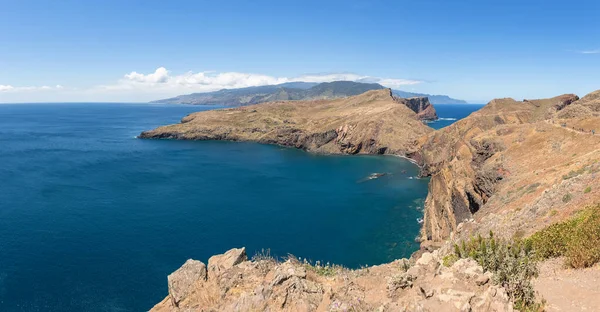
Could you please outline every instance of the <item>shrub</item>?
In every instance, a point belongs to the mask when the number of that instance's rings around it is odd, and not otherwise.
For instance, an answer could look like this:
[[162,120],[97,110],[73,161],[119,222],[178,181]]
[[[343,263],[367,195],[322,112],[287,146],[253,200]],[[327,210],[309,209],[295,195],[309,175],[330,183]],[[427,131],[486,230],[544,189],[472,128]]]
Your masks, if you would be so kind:
[[536,233],[527,239],[533,248],[538,259],[545,259],[555,257],[565,256],[566,264],[574,268],[579,268],[588,267],[600,262],[600,205],[585,209],[570,219],[566,221],[554,224]]
[[562,199],[562,201],[565,203],[567,203],[572,199],[572,195],[569,193],[568,193],[564,195]]
[[563,179],[566,180],[576,177],[584,173],[585,172],[585,168],[583,167],[575,171],[571,170],[568,174],[564,175],[563,174]]
[[588,187],[584,189],[584,193],[590,193],[591,191],[591,186],[588,186]]
[[251,258],[252,261],[266,261],[279,262],[276,256],[271,255],[271,253],[270,249],[261,249],[260,251],[256,251],[254,255]]
[[542,305],[535,300],[535,293],[530,280],[538,274],[536,262],[532,250],[531,245],[528,241],[518,240],[510,242],[494,238],[493,234],[491,231],[489,237],[485,238],[479,235],[454,246],[454,253],[457,258],[471,258],[475,260],[482,266],[484,270],[494,273],[494,282],[504,287],[515,304],[515,308],[520,310],[533,311],[537,309]]
[[308,270],[312,271],[318,275],[323,276],[329,277],[334,276],[339,272],[344,271],[348,271],[348,269],[340,265],[332,264],[328,263],[322,263],[321,261],[317,261],[313,262],[306,259],[303,260],[304,267]]
[[444,256],[442,260],[443,260],[443,265],[447,267],[450,267],[459,259],[457,255],[455,254],[449,254],[445,256]]

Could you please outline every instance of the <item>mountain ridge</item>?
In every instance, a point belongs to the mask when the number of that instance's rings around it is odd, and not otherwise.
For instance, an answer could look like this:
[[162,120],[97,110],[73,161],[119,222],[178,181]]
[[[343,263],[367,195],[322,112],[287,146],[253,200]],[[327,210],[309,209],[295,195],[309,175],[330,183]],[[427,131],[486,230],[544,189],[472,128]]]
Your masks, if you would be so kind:
[[[308,82],[291,82],[275,85],[270,85],[232,89],[222,89],[217,91],[201,93],[194,93],[176,96],[176,97],[152,101],[149,103],[176,104],[207,105],[242,106],[274,101],[291,100],[311,100],[332,99],[358,95],[371,90],[387,89],[378,83],[370,83],[347,81],[335,81],[333,82],[314,83]],[[392,90],[394,95],[401,98],[422,97],[428,97],[432,104],[466,104],[465,101],[451,98],[445,95],[433,95],[421,93],[415,93],[398,90]]]
[[405,155],[413,150],[416,139],[434,130],[424,124],[421,120],[438,118],[433,107],[426,98],[405,99],[394,97],[390,89],[368,91],[356,96],[323,100],[295,101],[273,101],[268,103],[194,113],[183,118],[179,124],[165,126],[141,133],[139,138],[194,140],[215,140],[248,141],[293,147],[318,153],[333,154],[386,154]]

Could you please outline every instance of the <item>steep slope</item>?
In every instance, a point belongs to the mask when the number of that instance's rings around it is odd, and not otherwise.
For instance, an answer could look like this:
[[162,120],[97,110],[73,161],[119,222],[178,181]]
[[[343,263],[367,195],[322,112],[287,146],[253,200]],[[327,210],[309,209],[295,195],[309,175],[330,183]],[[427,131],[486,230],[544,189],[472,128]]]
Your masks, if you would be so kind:
[[600,135],[591,134],[592,125],[600,126],[600,118],[591,115],[566,119],[559,118],[571,105],[594,106],[591,96],[581,102],[576,95],[563,95],[552,99],[516,101],[512,99],[493,100],[481,110],[454,124],[419,139],[420,151],[412,155],[423,167],[423,174],[431,176],[428,196],[426,201],[423,231],[423,240],[441,242],[453,233],[457,234],[457,224],[474,217],[474,222],[469,222],[461,234],[465,236],[472,232],[486,233],[491,230],[505,236],[526,234],[567,216],[575,210],[600,200],[598,191],[583,193],[588,185],[599,185],[600,176],[595,173],[600,170]]
[[[152,103],[182,104],[237,106],[249,105],[273,101],[292,100],[301,100],[332,99],[346,97],[361,94],[367,91],[385,89],[385,87],[376,83],[367,83],[348,81],[336,81],[323,83],[293,82],[276,85],[272,85],[253,87],[234,89],[225,89],[217,91],[204,93],[195,93],[186,95],[182,95],[172,98],[154,101]],[[460,100],[452,99],[446,96],[434,95],[430,100],[435,104],[438,100],[442,103],[460,103],[465,102]],[[430,95],[424,94],[411,93],[398,90],[392,90],[395,95],[402,98],[421,97],[426,97]]]
[[[600,91],[594,92],[582,98],[569,94],[548,99],[516,101],[508,98],[494,100],[479,111],[444,129],[433,131],[415,122],[419,117],[407,106],[424,104],[420,102],[406,104],[407,99],[395,99],[388,90],[380,90],[345,99],[326,101],[269,103],[264,105],[196,114],[184,118],[184,124],[164,127],[143,133],[143,137],[194,139],[240,139],[294,146],[312,151],[332,153],[391,153],[409,156],[422,166],[422,173],[431,177],[425,208],[422,250],[414,254],[411,260],[402,260],[354,271],[334,267],[313,266],[291,258],[282,264],[269,259],[247,260],[244,249],[235,249],[209,259],[208,265],[191,259],[168,278],[169,295],[154,307],[152,311],[183,311],[201,308],[217,310],[363,311],[514,311],[503,287],[491,285],[492,276],[470,259],[461,259],[445,268],[442,263],[452,244],[473,234],[493,232],[501,238],[527,235],[557,221],[563,220],[584,207],[600,202],[600,137],[598,110],[600,102]],[[431,253],[422,251],[437,246],[443,247]],[[425,133],[417,138],[415,132]]]
[[420,120],[437,120],[438,118],[436,111],[432,104],[430,102],[428,98],[424,97],[414,97],[410,98],[394,98],[398,101],[404,103],[408,107],[415,112]]
[[349,154],[393,154],[404,155],[413,149],[415,140],[419,137],[433,130],[418,120],[418,115],[405,105],[406,100],[393,98],[389,89],[369,91],[360,95],[341,99],[329,100],[274,102],[257,105],[195,113],[183,118],[182,123],[159,128],[141,133],[140,138],[164,138],[194,140],[216,140],[249,141],[283,145],[320,153]]
[[446,95],[433,95],[429,94],[419,93],[408,92],[400,90],[392,90],[395,95],[402,98],[422,97],[426,97],[434,104],[467,104],[467,101],[452,98]]

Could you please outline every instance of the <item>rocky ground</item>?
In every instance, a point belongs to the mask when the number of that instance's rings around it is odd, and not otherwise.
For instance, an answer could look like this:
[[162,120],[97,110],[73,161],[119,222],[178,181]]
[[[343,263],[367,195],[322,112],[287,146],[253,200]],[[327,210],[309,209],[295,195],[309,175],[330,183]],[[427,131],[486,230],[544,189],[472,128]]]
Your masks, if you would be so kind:
[[[583,208],[600,202],[600,90],[581,98],[571,94],[538,100],[496,99],[478,111],[448,127],[435,132],[423,124],[410,106],[423,107],[420,103],[408,104],[392,97],[389,90],[379,90],[348,98],[331,101],[281,102],[193,114],[183,119],[181,124],[168,126],[142,133],[143,138],[205,139],[243,140],[292,146],[314,152],[329,153],[362,153],[407,155],[421,166],[423,175],[431,177],[425,207],[422,249],[430,251],[442,246],[437,251],[415,254],[412,263],[403,260],[355,271],[337,269],[333,272],[292,260],[280,263],[269,260],[247,261],[242,248],[211,258],[207,264],[191,260],[169,277],[169,296],[155,307],[153,311],[263,311],[509,311],[513,309],[504,290],[489,283],[490,276],[471,260],[460,260],[448,268],[441,265],[440,255],[448,254],[451,244],[474,234],[494,232],[497,236],[507,238],[526,236],[550,224],[564,220]],[[598,308],[597,268],[584,271],[563,270],[548,262],[543,265],[535,288],[548,301],[548,310],[573,311]]]
[[[476,232],[487,233],[491,230],[505,237],[530,234],[552,223],[565,219],[576,211],[600,201],[600,173],[600,134],[593,134],[592,130],[600,127],[600,98],[591,94],[580,100],[574,95],[564,95],[549,99],[518,101],[507,99],[493,100],[481,110],[446,128],[420,138],[420,151],[411,156],[423,166],[423,174],[431,176],[428,197],[426,201],[423,234],[423,241],[442,242],[452,233],[456,234],[457,224],[472,218],[477,221],[468,225],[463,232],[463,238]],[[565,109],[570,109],[569,118],[561,118]],[[584,115],[574,115],[583,106]],[[590,107],[596,110],[589,114]]]
[[316,153],[347,154],[391,154],[404,155],[414,149],[414,144],[417,138],[434,130],[423,124],[413,109],[421,113],[421,118],[426,119],[436,118],[435,111],[425,98],[400,99],[393,97],[389,88],[367,92],[357,96],[333,100],[297,101],[274,102],[236,108],[195,113],[183,118],[182,123],[159,128],[141,133],[140,138],[164,138],[194,140],[216,140],[249,141],[295,147]]
[[164,311],[512,311],[512,304],[503,288],[492,284],[492,273],[484,273],[477,263],[469,259],[459,260],[450,267],[445,267],[437,251],[424,253],[413,263],[406,259],[353,271],[341,268],[317,267],[303,263],[294,258],[278,263],[271,259],[248,261],[244,248],[230,250],[224,254],[211,257],[207,265],[200,261],[189,260],[179,269],[168,276],[169,295],[151,310],[155,312]]

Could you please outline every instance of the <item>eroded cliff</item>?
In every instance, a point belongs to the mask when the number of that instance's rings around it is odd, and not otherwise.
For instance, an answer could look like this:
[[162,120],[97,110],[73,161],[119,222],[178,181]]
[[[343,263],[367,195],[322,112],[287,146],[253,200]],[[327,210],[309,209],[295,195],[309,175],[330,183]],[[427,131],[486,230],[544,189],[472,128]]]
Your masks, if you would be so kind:
[[432,105],[427,97],[421,97],[401,98],[395,97],[396,100],[404,104],[416,113],[419,119],[428,121],[437,120],[438,118],[436,111],[433,105]]
[[[425,219],[422,231],[423,248],[412,261],[404,260],[358,270],[335,269],[334,275],[292,258],[282,263],[267,259],[248,260],[242,248],[209,259],[207,266],[197,261],[189,261],[169,277],[169,296],[154,307],[153,311],[230,310],[313,311],[362,310],[403,311],[512,311],[512,305],[503,288],[489,284],[491,276],[470,260],[460,260],[450,267],[441,266],[441,255],[448,254],[451,243],[476,233],[487,233],[491,230],[499,236],[509,237],[526,235],[571,215],[577,210],[600,201],[600,123],[600,90],[582,98],[569,94],[548,99],[516,101],[508,98],[494,100],[480,110],[446,128],[434,132],[419,121],[419,117],[400,100],[393,99],[389,92],[371,91],[357,97],[331,101],[269,103],[257,106],[193,114],[185,118],[182,123],[143,133],[142,137],[156,138],[245,140],[291,146],[322,153],[391,153],[409,156],[421,166],[423,175],[430,176],[429,192],[425,205]],[[429,254],[432,245],[443,245],[442,249]]]
[[[421,122],[418,115],[405,104],[418,102],[423,105],[413,105],[417,110],[429,102],[422,100],[407,100],[394,98],[389,89],[384,89],[367,92],[357,96],[331,100],[273,102],[236,108],[195,113],[185,117],[180,124],[161,127],[141,133],[140,138],[161,138],[195,140],[222,140],[259,142],[294,147],[317,153],[350,154],[391,154],[404,155],[414,150],[414,144],[417,138],[434,130]],[[430,115],[433,108],[430,104],[424,113]]]
[[428,196],[426,200],[423,232],[423,241],[441,242],[455,232],[458,224],[472,218],[476,220],[465,233],[493,231],[505,236],[529,233],[599,200],[598,192],[583,193],[588,185],[598,184],[600,177],[594,173],[600,169],[600,135],[592,135],[592,128],[600,126],[600,119],[592,114],[576,114],[572,112],[595,109],[598,101],[597,92],[580,99],[571,94],[548,99],[516,101],[512,99],[495,99],[478,111],[450,126],[419,139],[419,152],[412,155],[423,166],[423,174],[431,176]]

